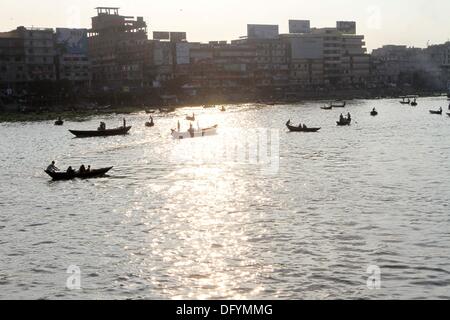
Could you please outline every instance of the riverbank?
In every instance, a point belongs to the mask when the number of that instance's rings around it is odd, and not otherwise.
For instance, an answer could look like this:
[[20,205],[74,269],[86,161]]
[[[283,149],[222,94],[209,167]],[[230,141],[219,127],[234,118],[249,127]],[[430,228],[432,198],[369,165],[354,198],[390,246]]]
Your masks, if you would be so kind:
[[[84,121],[92,117],[104,115],[117,114],[129,114],[141,112],[148,110],[158,110],[160,107],[152,106],[110,106],[102,109],[86,108],[81,105],[71,110],[68,110],[62,107],[57,111],[60,108],[55,108],[51,111],[21,112],[16,112],[8,111],[0,112],[0,123],[17,122],[29,122],[54,121],[60,117],[66,121]],[[344,92],[337,92],[333,94],[329,93],[323,96],[305,93],[294,98],[272,99],[266,99],[263,101],[255,99],[219,99],[207,104],[218,105],[225,105],[234,104],[236,105],[254,103],[254,104],[279,105],[303,103],[307,101],[321,101],[344,100],[349,101],[357,99],[371,100],[382,99],[397,99],[401,94],[396,94],[379,96],[371,92],[359,92],[359,94]],[[187,103],[179,103],[172,108],[179,108],[198,107],[204,105],[199,101]],[[428,97],[439,96],[442,94],[436,93],[423,93],[418,95],[423,98]],[[408,95],[404,92],[403,95]]]

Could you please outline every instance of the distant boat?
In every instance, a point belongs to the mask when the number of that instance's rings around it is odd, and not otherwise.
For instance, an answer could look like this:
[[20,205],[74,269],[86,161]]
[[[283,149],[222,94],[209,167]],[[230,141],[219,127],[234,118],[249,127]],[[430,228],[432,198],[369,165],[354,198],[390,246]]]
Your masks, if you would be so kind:
[[345,118],[339,121],[337,121],[337,125],[340,126],[350,126],[352,121],[352,119]]
[[305,128],[301,126],[297,127],[290,125],[291,121],[289,120],[286,124],[287,128],[292,132],[317,132],[322,128]]
[[174,129],[172,129],[172,136],[174,139],[181,140],[185,139],[202,137],[216,135],[217,133],[218,125],[215,125],[215,126],[207,128],[197,130],[193,129],[192,131],[180,132]]
[[[402,101],[399,102],[402,103],[400,104],[407,105],[411,104],[411,100],[410,99],[406,97],[402,97]],[[408,99],[407,101],[405,100]]]
[[196,121],[195,115],[191,116],[186,116],[186,120],[189,121],[193,121],[191,122]]
[[128,126],[129,127],[121,127],[113,129],[99,130],[84,131],[74,130],[69,130],[72,134],[79,138],[96,137],[114,136],[121,135],[126,135],[130,131],[132,127]]
[[333,108],[344,108],[346,107],[346,103],[344,100],[343,102],[339,101],[334,101],[336,102],[333,102],[329,105]]
[[378,116],[378,110],[377,112],[374,108],[374,110],[372,110],[370,114],[372,115],[370,116]]
[[146,114],[152,114],[156,113],[156,110],[146,110],[146,112],[145,110]]
[[154,122],[146,122],[145,125],[147,127],[154,127],[155,126]]
[[170,113],[175,111],[176,109],[176,107],[163,107],[165,108],[161,108],[158,110],[162,113]]
[[64,121],[62,120],[59,120],[55,121],[54,125],[57,126],[63,126],[64,125]]
[[411,106],[418,106],[417,100],[415,98],[413,102],[411,102]]
[[333,108],[333,106],[329,105],[331,106],[324,106],[320,108],[323,110],[332,110]]
[[54,181],[71,180],[78,178],[80,179],[84,179],[100,177],[105,175],[114,167],[107,167],[109,168],[105,168],[87,171],[83,173],[77,172],[76,171],[72,173],[62,172],[52,172],[45,170],[45,171]]
[[441,109],[439,110],[429,110],[430,114],[438,115],[442,115],[443,114],[443,110]]

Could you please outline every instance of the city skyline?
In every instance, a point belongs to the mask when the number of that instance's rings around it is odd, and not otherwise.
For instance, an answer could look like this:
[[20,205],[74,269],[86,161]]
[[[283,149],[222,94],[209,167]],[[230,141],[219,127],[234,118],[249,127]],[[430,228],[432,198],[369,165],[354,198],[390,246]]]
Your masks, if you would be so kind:
[[[80,4],[64,1],[42,0],[37,7],[33,1],[25,0],[20,3],[14,3],[3,9],[0,15],[0,31],[11,30],[21,25],[29,27],[90,27],[90,20],[95,14],[94,8],[98,6],[116,6],[121,8],[121,15],[143,16],[149,26],[149,32],[162,30],[179,31],[186,31],[189,41],[206,42],[212,40],[233,40],[245,35],[247,24],[253,23],[270,24],[279,24],[281,33],[288,33],[288,19],[303,19],[310,20],[313,27],[333,27],[338,20],[349,20],[357,22],[357,33],[365,35],[369,52],[384,45],[395,44],[419,47],[425,47],[429,44],[443,43],[449,40],[448,23],[445,16],[450,4],[435,0],[427,1],[418,0],[410,1],[398,0],[395,4],[385,0],[377,1],[376,5],[368,1],[353,2],[346,0],[338,1],[324,0],[315,2],[286,0],[270,4],[262,4],[253,0],[246,1],[244,4],[235,0],[214,3],[198,0],[188,5],[184,2],[176,0],[155,4],[141,0],[127,1],[107,1],[87,0]],[[402,18],[398,18],[399,14],[406,6],[409,10]],[[418,25],[417,21],[427,21],[427,25]],[[48,11],[61,13],[56,15],[48,15]],[[23,11],[22,7],[29,7],[33,10]]]

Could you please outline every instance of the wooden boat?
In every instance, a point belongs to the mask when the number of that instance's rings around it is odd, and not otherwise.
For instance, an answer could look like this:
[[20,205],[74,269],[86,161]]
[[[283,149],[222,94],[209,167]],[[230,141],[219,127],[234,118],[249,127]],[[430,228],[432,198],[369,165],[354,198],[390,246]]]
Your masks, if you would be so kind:
[[399,104],[407,105],[411,104],[411,100],[408,98],[407,102],[406,99],[406,97],[402,97],[403,100],[399,102],[401,103]]
[[374,110],[372,110],[370,114],[372,115],[370,116],[378,116],[378,111]]
[[344,102],[346,101],[342,102],[337,101],[332,103],[329,105],[333,108],[345,108],[346,106],[346,102]]
[[340,126],[350,126],[352,121],[352,119],[348,119],[346,118],[341,121],[337,121],[337,125]]
[[440,110],[429,110],[430,114],[438,115],[442,115],[443,114],[443,110],[442,109]]
[[45,171],[54,181],[71,180],[78,178],[80,179],[84,179],[95,178],[103,176],[110,171],[113,167],[109,167],[107,168],[97,169],[82,173],[76,171],[72,173],[62,172],[52,172],[45,170]]
[[166,108],[161,108],[158,110],[162,113],[170,113],[176,111],[176,107],[164,107]]
[[79,138],[96,137],[115,136],[120,135],[124,135],[128,134],[128,133],[132,127],[128,126],[129,127],[121,127],[113,129],[85,131],[69,130],[72,134]]
[[287,128],[292,132],[317,132],[322,128],[309,128],[297,127],[290,125],[291,121],[289,120],[286,124]]
[[54,125],[57,126],[63,126],[64,125],[64,121],[60,120],[56,120],[58,121],[55,121]]
[[180,132],[174,129],[172,129],[172,138],[180,140],[185,139],[202,137],[216,135],[217,133],[218,125],[215,125],[215,126],[198,130],[187,131],[185,132]]
[[324,106],[320,108],[323,110],[332,110],[333,108],[333,106],[329,105],[331,106]]

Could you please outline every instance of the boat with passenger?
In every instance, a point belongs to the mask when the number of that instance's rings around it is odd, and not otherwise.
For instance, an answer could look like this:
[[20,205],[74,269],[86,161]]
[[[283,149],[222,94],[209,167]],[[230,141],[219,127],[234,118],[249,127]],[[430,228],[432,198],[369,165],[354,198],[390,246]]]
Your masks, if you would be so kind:
[[294,126],[291,125],[291,120],[289,120],[286,124],[286,125],[290,132],[308,132],[308,133],[313,132],[317,132],[322,128],[309,128],[305,125],[301,125],[301,123],[298,127]]
[[206,128],[201,129],[203,128],[194,129],[192,125],[192,123],[190,127],[186,132],[183,132],[179,130],[172,129],[171,132],[173,138],[179,140],[187,139],[192,138],[196,138],[208,136],[212,136],[217,134],[218,125]]

